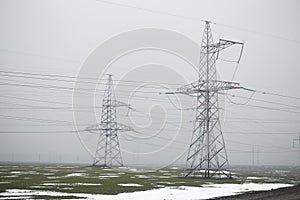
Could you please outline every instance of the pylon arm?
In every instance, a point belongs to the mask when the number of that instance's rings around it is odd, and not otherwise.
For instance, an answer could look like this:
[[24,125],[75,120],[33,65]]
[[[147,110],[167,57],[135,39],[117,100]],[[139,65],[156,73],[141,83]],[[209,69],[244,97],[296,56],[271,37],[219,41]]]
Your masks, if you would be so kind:
[[125,103],[117,100],[115,100],[115,107],[126,107],[130,108],[130,104]]
[[196,96],[197,93],[202,92],[206,92],[207,90],[207,89],[206,85],[209,84],[213,86],[211,87],[209,87],[208,91],[211,92],[216,92],[225,90],[238,89],[245,89],[240,84],[235,82],[219,81],[209,81],[207,84],[206,81],[197,81],[190,84],[189,84],[177,89],[175,92],[168,92],[165,94],[183,94],[192,96]]
[[[220,51],[221,51],[231,46],[236,45],[240,45],[241,47],[240,54],[239,52],[239,57],[237,61],[237,63],[239,63],[241,58],[244,46],[244,43],[240,42],[233,41],[224,39],[219,39],[219,42],[217,43],[211,44],[208,49],[209,53],[213,54],[217,54],[216,59],[218,59]],[[206,47],[205,45],[204,47]]]
[[98,134],[99,133],[99,129],[100,131],[101,129],[99,124],[96,124],[92,125],[88,127],[85,129],[84,130],[84,131],[92,133],[94,133]]
[[[103,124],[99,123],[101,124],[96,124],[88,127],[84,130],[91,133],[99,134],[100,130],[101,131],[109,129],[104,127],[106,127],[106,125],[104,122]],[[116,128],[109,128],[112,130],[123,132],[138,132],[131,127],[123,124],[118,123]]]
[[218,45],[219,51],[220,51],[233,45],[241,45],[243,48],[244,44],[245,43],[234,41],[223,39],[219,39],[219,41]]
[[238,83],[234,82],[220,81],[216,81],[217,84],[216,91],[224,90],[239,89],[243,89],[243,87]]
[[196,81],[194,82],[193,82],[187,85],[181,87],[177,89],[174,93],[181,94],[189,95],[193,96],[192,94],[196,93],[196,91],[198,88],[202,88],[204,85],[205,84],[204,81]]
[[138,133],[138,131],[137,131],[131,127],[123,124],[118,123],[118,126],[117,127],[119,131],[124,132],[134,132]]
[[[209,53],[218,53],[223,50],[233,45],[241,45],[243,49],[244,43],[240,42],[233,41],[224,39],[219,39],[219,42],[218,43],[210,44],[208,49],[209,51]],[[205,45],[204,47],[206,47]]]

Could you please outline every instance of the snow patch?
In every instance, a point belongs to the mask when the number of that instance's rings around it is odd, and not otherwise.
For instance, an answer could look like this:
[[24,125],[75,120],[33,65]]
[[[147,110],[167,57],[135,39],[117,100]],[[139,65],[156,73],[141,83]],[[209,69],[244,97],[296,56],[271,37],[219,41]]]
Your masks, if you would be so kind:
[[38,195],[55,196],[68,196],[83,197],[89,199],[96,199],[117,200],[128,199],[137,200],[141,199],[146,200],[157,200],[164,199],[181,200],[204,199],[214,198],[217,197],[234,195],[238,193],[252,191],[260,191],[292,186],[293,185],[287,184],[270,184],[266,183],[262,184],[250,183],[246,183],[242,184],[208,184],[201,187],[191,187],[187,186],[175,187],[168,187],[155,189],[144,191],[133,192],[127,193],[122,193],[115,195],[88,194],[82,193],[71,193],[61,192],[43,191],[29,190],[9,189],[4,192],[0,193],[0,197],[4,197],[5,199],[13,197],[23,198],[30,196]]
[[152,178],[150,176],[142,175],[134,175],[136,176],[132,178],[138,177],[137,178],[143,179]]
[[9,173],[16,174],[22,174],[24,172],[18,171],[12,171]]
[[176,167],[173,167],[169,169],[174,170],[180,169]]
[[116,178],[121,176],[115,175],[102,175],[98,177],[101,178]]
[[72,174],[68,174],[64,177],[81,177],[86,175],[83,173],[70,173]]
[[1,177],[10,178],[14,178],[19,176],[15,175],[10,175],[8,176],[3,176]]
[[0,182],[0,184],[10,184],[12,182],[2,181],[4,182]]
[[128,183],[124,184],[118,184],[119,186],[128,187],[139,187],[143,186],[143,185],[132,183]]
[[251,180],[255,180],[268,179],[268,177],[247,177],[247,179]]
[[41,185],[46,186],[99,186],[103,184],[99,183],[44,183]]

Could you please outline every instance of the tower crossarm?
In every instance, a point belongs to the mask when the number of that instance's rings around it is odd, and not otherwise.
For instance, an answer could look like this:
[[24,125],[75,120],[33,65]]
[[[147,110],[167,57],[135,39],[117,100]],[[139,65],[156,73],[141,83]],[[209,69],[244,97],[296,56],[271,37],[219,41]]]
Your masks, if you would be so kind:
[[84,129],[84,131],[92,133],[99,134],[99,130],[102,130],[100,126],[100,124],[96,124],[92,125]]
[[115,107],[126,107],[130,108],[131,107],[130,104],[125,103],[117,100],[115,100]]
[[[226,90],[237,89],[245,89],[240,84],[235,82],[221,81],[216,80],[214,81],[212,81],[212,80],[208,82],[204,81],[197,81],[179,88],[174,92],[170,92],[166,94],[183,94],[185,95],[196,96],[197,94],[198,93],[210,91],[208,92],[217,92]],[[208,87],[206,87],[207,84],[211,85]]]
[[[224,39],[219,39],[219,42],[215,43],[209,45],[208,48],[209,53],[218,53],[223,50],[234,45],[241,45],[242,48],[241,51],[243,50],[244,43],[230,40]],[[204,46],[202,47],[207,48],[207,46]]]
[[136,130],[129,126],[119,123],[117,124],[116,128],[113,128],[107,127],[105,123],[100,123],[98,124],[92,125],[86,128],[85,131],[92,133],[99,134],[99,131],[104,131],[111,130],[123,132],[137,132]]
[[244,89],[240,84],[235,82],[221,81],[216,81],[216,91],[226,90],[237,89]]
[[123,132],[139,132],[137,131],[133,128],[129,126],[119,123],[118,123],[117,127],[118,131]]

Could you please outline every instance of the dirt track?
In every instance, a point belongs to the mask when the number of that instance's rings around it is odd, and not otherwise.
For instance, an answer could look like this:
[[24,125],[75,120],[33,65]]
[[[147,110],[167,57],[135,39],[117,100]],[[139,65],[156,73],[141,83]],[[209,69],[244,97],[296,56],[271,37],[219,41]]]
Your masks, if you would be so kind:
[[300,200],[300,186],[295,186],[293,187],[281,188],[274,190],[257,192],[242,194],[239,195],[226,197],[214,198],[214,200],[259,200]]

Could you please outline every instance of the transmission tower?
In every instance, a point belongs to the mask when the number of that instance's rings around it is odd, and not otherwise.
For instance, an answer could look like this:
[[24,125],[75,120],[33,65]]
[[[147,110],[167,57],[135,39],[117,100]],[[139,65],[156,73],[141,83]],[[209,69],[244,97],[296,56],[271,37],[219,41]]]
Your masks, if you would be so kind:
[[295,147],[295,142],[298,141],[299,143],[299,148],[298,146],[299,150],[299,156],[298,163],[299,161],[298,171],[299,169],[298,174],[300,178],[300,133],[299,131],[299,135],[297,139],[293,139],[293,147]]
[[191,142],[189,147],[188,156],[186,161],[185,176],[188,177],[196,177],[209,178],[218,177],[220,178],[224,176],[231,178],[231,174],[229,171],[225,170],[228,165],[228,159],[219,118],[218,92],[233,89],[245,89],[237,83],[217,80],[216,69],[216,63],[220,51],[234,45],[241,45],[241,49],[240,56],[237,62],[239,62],[243,47],[243,43],[220,39],[218,43],[214,43],[210,26],[210,22],[206,21],[204,32],[201,44],[199,69],[198,74],[198,80],[190,84],[177,89],[173,94],[176,93],[188,95],[195,97],[197,101],[196,112],[196,118],[194,125]]
[[120,144],[118,138],[118,132],[131,131],[135,131],[131,127],[118,123],[117,122],[117,116],[116,107],[123,106],[128,106],[130,109],[129,105],[116,100],[113,90],[113,83],[112,76],[110,73],[108,76],[108,80],[104,94],[103,98],[101,118],[101,123],[88,127],[86,131],[99,134],[99,137],[95,154],[93,164],[91,165],[105,168],[118,167],[123,166],[122,156],[120,150]]

